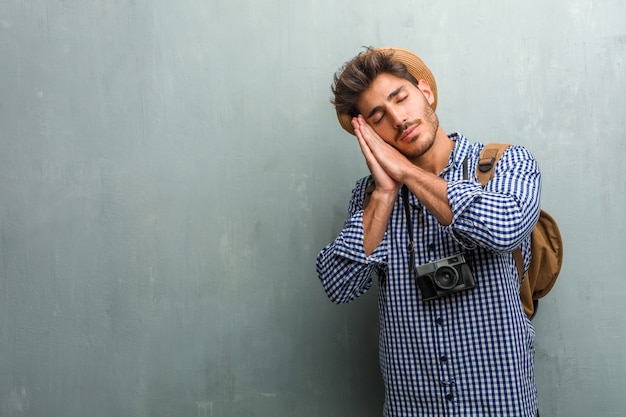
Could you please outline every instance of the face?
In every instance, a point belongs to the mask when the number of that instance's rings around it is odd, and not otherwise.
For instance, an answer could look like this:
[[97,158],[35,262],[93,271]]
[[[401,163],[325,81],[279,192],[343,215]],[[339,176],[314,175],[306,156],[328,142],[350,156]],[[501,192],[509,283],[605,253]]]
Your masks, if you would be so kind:
[[383,140],[396,148],[409,159],[414,160],[420,157],[430,149],[434,142],[439,125],[438,119],[430,104],[434,101],[434,96],[427,83],[421,79],[417,87],[407,80],[387,73],[382,73],[375,78],[368,89],[361,93],[357,101],[357,107],[368,123]]

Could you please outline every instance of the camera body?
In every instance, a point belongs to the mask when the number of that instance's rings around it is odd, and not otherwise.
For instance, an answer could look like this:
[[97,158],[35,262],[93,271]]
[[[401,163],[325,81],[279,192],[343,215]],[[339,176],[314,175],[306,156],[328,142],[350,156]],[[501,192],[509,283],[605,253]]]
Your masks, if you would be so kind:
[[457,254],[449,257],[433,261],[429,263],[416,267],[416,283],[420,290],[423,301],[428,301],[440,298],[455,293],[471,289],[475,287],[475,281],[470,267],[462,254]]

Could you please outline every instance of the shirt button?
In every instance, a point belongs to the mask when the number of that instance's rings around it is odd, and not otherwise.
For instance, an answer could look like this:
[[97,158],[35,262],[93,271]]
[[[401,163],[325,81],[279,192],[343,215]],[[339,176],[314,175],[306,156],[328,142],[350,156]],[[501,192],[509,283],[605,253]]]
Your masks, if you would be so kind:
[[434,251],[436,247],[434,243],[430,243],[428,246],[428,248],[430,251]]
[[444,363],[447,362],[448,359],[446,355],[442,355],[440,358],[440,361]]
[[445,397],[447,401],[452,401],[454,397],[452,393],[450,393],[445,396]]
[[435,323],[440,326],[443,325],[444,321],[443,318],[440,317],[435,320]]

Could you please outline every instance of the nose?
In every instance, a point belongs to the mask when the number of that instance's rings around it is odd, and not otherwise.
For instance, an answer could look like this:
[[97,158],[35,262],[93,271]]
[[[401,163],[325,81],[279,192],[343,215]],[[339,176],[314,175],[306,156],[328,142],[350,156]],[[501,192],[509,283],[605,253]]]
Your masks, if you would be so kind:
[[388,113],[392,121],[395,128],[399,130],[403,130],[405,125],[407,121],[407,119],[404,114],[404,113],[397,110],[388,110]]

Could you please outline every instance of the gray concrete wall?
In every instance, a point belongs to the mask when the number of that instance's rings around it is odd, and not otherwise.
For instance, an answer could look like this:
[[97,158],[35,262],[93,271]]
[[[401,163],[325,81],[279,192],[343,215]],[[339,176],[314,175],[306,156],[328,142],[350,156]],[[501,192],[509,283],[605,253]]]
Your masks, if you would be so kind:
[[379,416],[383,394],[377,363],[376,304],[374,291],[352,305],[334,306],[325,297],[315,275],[315,255],[341,228],[353,182],[367,172],[355,140],[340,129],[329,101],[333,72],[364,45],[396,45],[416,50],[431,67],[439,82],[439,116],[445,131],[461,131],[474,141],[499,141],[526,144],[539,159],[544,175],[543,206],[560,221],[567,254],[561,277],[537,316],[537,371],[542,417],[624,416],[623,382],[626,378],[624,303],[626,295],[624,243],[625,67],[626,48],[625,5],[618,1],[556,0],[552,2],[451,1],[419,2],[402,0],[349,2],[209,0],[30,1],[4,0],[0,6],[0,364],[0,417],[147,416]]

